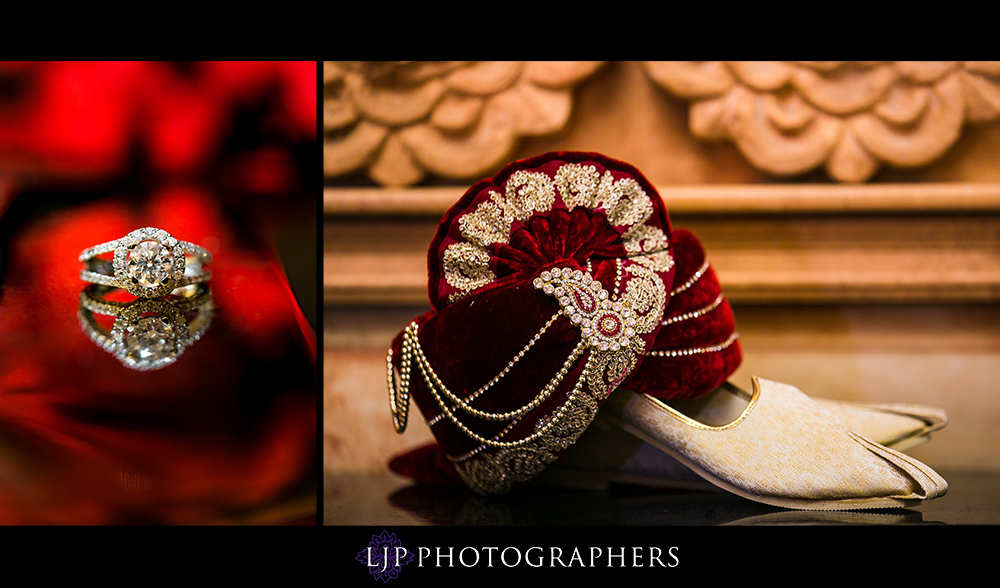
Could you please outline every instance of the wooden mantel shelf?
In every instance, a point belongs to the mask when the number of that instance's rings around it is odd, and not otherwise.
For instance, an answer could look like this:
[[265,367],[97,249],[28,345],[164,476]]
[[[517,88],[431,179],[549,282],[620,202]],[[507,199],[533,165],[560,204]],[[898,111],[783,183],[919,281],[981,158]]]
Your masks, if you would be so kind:
[[[679,186],[657,188],[670,212],[673,226],[693,230],[702,241],[730,299],[735,302],[771,303],[904,302],[1000,302],[1000,184],[948,183],[823,185],[795,184]],[[324,297],[327,305],[377,305],[426,304],[426,250],[440,216],[465,192],[463,187],[436,188],[327,188],[324,193],[325,230]]]
[[[1000,184],[984,183],[939,183],[935,184],[878,184],[846,185],[788,184],[683,186],[657,187],[671,215],[702,214],[881,212],[989,211],[1000,212]],[[436,187],[432,188],[329,188],[324,191],[324,212],[329,216],[405,215],[440,216],[463,195],[465,187]]]

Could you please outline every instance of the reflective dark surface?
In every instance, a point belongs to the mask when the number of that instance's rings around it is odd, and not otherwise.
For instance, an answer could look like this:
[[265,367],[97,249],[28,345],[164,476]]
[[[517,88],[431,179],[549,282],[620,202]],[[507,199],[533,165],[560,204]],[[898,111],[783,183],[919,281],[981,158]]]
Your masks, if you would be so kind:
[[651,489],[634,486],[613,486],[606,491],[569,491],[539,488],[528,489],[498,498],[484,498],[465,489],[411,484],[389,473],[327,472],[324,487],[324,523],[328,525],[434,525],[438,526],[479,525],[698,526],[813,525],[1000,525],[1000,472],[966,472],[945,470],[940,472],[950,484],[946,495],[913,508],[833,512],[784,510],[719,492],[686,492]]

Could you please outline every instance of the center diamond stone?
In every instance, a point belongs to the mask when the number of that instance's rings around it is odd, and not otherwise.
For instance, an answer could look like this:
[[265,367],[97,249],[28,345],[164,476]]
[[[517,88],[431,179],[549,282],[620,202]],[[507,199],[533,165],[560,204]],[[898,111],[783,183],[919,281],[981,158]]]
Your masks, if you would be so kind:
[[169,248],[154,240],[147,240],[139,243],[130,248],[126,261],[126,274],[135,280],[142,288],[153,289],[159,287],[169,278],[173,270],[173,256]]
[[142,366],[158,362],[165,363],[173,360],[177,352],[178,331],[161,316],[150,316],[142,318],[133,325],[127,328],[124,338],[124,343],[127,351],[124,357],[133,365]]

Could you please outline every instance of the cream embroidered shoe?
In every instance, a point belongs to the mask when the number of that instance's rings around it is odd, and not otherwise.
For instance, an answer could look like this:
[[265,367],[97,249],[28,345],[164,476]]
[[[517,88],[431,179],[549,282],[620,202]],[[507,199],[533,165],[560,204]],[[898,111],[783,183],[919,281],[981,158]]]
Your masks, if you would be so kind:
[[[718,490],[668,454],[626,432],[609,418],[607,410],[600,410],[587,430],[561,461],[535,481],[539,484],[556,487],[597,490],[604,489],[612,482],[676,489]],[[891,449],[906,451],[929,441],[931,433],[947,425],[947,414],[940,408],[911,404],[861,403],[809,397],[813,402],[840,418],[848,429]],[[727,381],[722,386],[726,393],[709,394],[716,404],[729,405],[729,416],[716,414],[715,422],[728,422],[739,416],[752,394]],[[736,402],[731,396],[743,398],[746,402]]]
[[948,483],[928,466],[848,429],[839,418],[792,386],[755,378],[753,394],[746,400],[735,386],[724,386],[696,400],[664,402],[620,388],[611,395],[601,409],[607,420],[617,423],[622,429],[671,456],[708,483],[748,499],[780,507],[815,510],[841,510],[904,507],[945,494]]

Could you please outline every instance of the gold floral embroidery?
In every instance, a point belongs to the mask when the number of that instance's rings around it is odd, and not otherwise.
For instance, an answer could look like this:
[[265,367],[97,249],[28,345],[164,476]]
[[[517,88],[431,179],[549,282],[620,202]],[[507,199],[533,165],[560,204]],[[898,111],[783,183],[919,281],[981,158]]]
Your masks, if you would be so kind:
[[[500,207],[493,202],[486,201],[480,204],[474,212],[465,215],[458,219],[462,235],[471,242],[484,249],[495,243],[507,243],[510,232],[510,222]],[[494,194],[495,199],[500,199],[499,195]]]
[[501,450],[489,458],[471,461],[465,464],[457,464],[456,469],[468,486],[481,494],[500,494],[509,491],[515,481],[529,481],[558,459],[545,448],[533,446]]
[[642,333],[649,333],[653,331],[662,318],[662,312],[666,305],[666,289],[656,272],[642,265],[628,264],[625,270],[634,277],[626,282],[626,290],[623,298],[630,300],[632,307],[637,314],[636,330]]
[[585,166],[581,164],[565,164],[558,169],[555,178],[555,183],[565,204],[569,210],[573,210],[577,205],[592,209],[598,205],[597,191],[600,180],[600,175],[596,170],[595,166]]
[[448,300],[452,302],[497,279],[488,268],[488,248],[495,244],[508,243],[514,221],[525,221],[535,214],[552,210],[557,202],[556,194],[570,211],[579,205],[592,210],[601,208],[612,226],[626,227],[622,242],[628,255],[651,254],[666,250],[669,244],[666,235],[660,228],[645,224],[653,212],[652,200],[632,177],[615,181],[610,170],[600,174],[594,165],[568,163],[559,167],[553,179],[543,172],[518,171],[508,178],[503,195],[493,190],[489,199],[479,203],[474,210],[459,217],[458,222],[461,234],[466,242],[450,244],[446,249],[443,269],[447,283],[459,291],[448,294]]
[[513,220],[524,221],[531,217],[535,212],[544,212],[552,209],[554,202],[554,186],[552,180],[546,174],[539,172],[518,171],[509,178],[506,183],[506,202],[505,212],[508,218]]
[[449,246],[446,250],[443,257],[444,272],[447,282],[452,286],[461,290],[470,291],[489,283],[495,279],[495,275],[489,269],[489,253],[469,243],[456,243]]
[[[624,178],[612,184],[610,191],[614,196],[614,203],[608,213],[608,220],[610,224],[620,226],[631,226],[645,222],[653,212],[652,202],[635,180],[630,178]],[[610,173],[604,174],[610,178]]]
[[603,353],[596,355],[594,368],[587,375],[587,381],[591,390],[603,391],[601,398],[607,397],[617,386],[636,366],[638,358],[636,354],[623,351]]
[[[668,245],[668,241],[666,236],[660,228],[644,225],[635,225],[623,235],[623,241],[626,251],[630,255],[635,255],[643,253],[651,253],[660,251],[666,249]],[[671,258],[668,253],[667,258]]]
[[[643,255],[637,255],[629,258],[630,261],[648,268],[656,272],[666,273],[673,267],[674,263],[672,256],[668,249],[664,249]],[[664,243],[666,238],[664,237]]]

